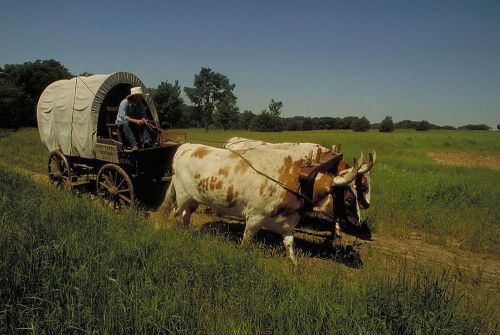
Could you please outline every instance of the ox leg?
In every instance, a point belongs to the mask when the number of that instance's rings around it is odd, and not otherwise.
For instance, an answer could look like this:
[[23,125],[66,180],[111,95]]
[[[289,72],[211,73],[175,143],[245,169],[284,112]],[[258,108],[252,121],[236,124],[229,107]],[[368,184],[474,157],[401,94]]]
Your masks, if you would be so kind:
[[293,231],[289,231],[283,234],[283,242],[288,255],[291,260],[293,265],[297,267],[297,261],[295,257],[293,248],[294,240]]
[[256,217],[249,217],[251,218],[247,218],[244,232],[242,240],[240,246],[243,247],[247,247],[250,243],[252,239],[255,235],[260,229],[262,225],[262,218]]
[[185,228],[189,226],[192,213],[196,210],[199,204],[198,202],[194,200],[189,200],[191,201],[185,201],[181,203],[179,203],[179,207],[177,213],[181,216],[182,224]]
[[335,238],[337,239],[341,239],[342,237],[342,233],[340,225],[338,220],[336,220],[335,223]]
[[286,223],[283,227],[283,231],[282,235],[283,237],[283,241],[287,254],[295,267],[297,267],[297,260],[296,260],[293,248],[294,240],[294,229],[300,219],[300,215],[293,215],[288,218]]

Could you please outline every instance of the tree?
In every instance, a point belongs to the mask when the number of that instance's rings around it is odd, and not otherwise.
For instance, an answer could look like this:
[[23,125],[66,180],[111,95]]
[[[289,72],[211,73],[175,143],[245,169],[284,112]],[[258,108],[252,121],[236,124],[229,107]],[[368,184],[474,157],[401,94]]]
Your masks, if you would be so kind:
[[350,116],[342,118],[337,118],[336,121],[336,129],[351,129],[351,124],[354,120],[354,117]]
[[271,98],[271,102],[268,106],[269,110],[265,109],[262,110],[261,113],[254,118],[251,129],[258,131],[270,131],[277,132],[283,129],[282,119],[280,117],[282,111],[283,105],[282,101],[276,101]]
[[394,130],[394,124],[391,116],[386,116],[382,121],[380,124],[379,129],[380,132],[393,132]]
[[396,123],[395,124],[395,128],[398,129],[415,129],[417,126],[418,122],[410,120],[403,120]]
[[423,120],[419,122],[418,122],[415,128],[418,131],[427,131],[429,130],[431,126],[429,122],[427,120]]
[[149,89],[150,94],[151,94],[156,107],[161,127],[166,128],[174,127],[180,119],[184,102],[183,98],[180,96],[181,92],[181,87],[176,79],[174,86],[172,84],[167,81],[162,81],[156,89]]
[[313,122],[311,118],[309,117],[307,117],[303,119],[301,126],[301,130],[306,130],[304,131],[313,130]]
[[227,130],[231,128],[237,127],[238,123],[238,108],[236,105],[236,97],[233,95],[228,95],[223,97],[221,101],[216,104],[216,110],[214,114],[214,120],[217,127]]
[[46,87],[53,82],[62,79],[68,79],[74,76],[59,62],[50,58],[50,60],[38,60],[34,62],[27,62],[23,64],[6,64],[0,77],[0,126],[5,127],[14,128],[36,126],[36,105],[41,94]]
[[497,130],[499,130],[500,132],[500,124],[497,124]]
[[370,128],[370,124],[369,120],[365,117],[363,115],[363,117],[352,122],[351,126],[354,132],[365,132],[369,130]]
[[244,110],[239,117],[239,128],[241,129],[250,130],[253,123],[253,121],[256,116],[253,112],[249,110]]
[[301,130],[305,118],[301,117],[295,116],[296,117],[286,118],[283,120],[284,124],[284,128],[289,131],[294,131]]
[[269,108],[269,113],[272,118],[280,118],[283,106],[283,105],[282,101],[276,101],[272,98],[268,108]]
[[92,76],[95,74],[90,72],[85,71],[81,73],[77,76],[83,76],[87,77]]
[[26,123],[24,119],[26,117],[24,111],[30,107],[25,104],[27,100],[21,87],[18,86],[11,81],[0,79],[0,128],[18,128],[25,125]]
[[202,67],[199,73],[195,75],[194,82],[194,87],[185,87],[184,90],[191,101],[197,107],[197,111],[204,126],[206,131],[213,118],[213,113],[217,104],[221,102],[225,98],[234,99],[236,102],[236,97],[233,92],[235,85],[230,83],[228,78],[224,75],[220,73],[214,72],[209,68]]
[[460,130],[489,130],[492,128],[484,124],[470,124],[463,126],[457,128]]
[[184,103],[181,107],[181,115],[180,119],[176,122],[176,127],[181,128],[189,128],[198,127],[200,126],[195,117],[193,117],[197,115],[195,110],[196,106],[189,106],[185,104]]

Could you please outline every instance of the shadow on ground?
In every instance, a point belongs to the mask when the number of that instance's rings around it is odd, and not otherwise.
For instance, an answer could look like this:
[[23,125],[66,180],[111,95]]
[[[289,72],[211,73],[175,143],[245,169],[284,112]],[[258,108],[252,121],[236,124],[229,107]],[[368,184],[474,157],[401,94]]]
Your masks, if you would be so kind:
[[[294,248],[309,257],[326,259],[330,259],[343,264],[352,268],[361,268],[363,264],[360,254],[354,249],[353,245],[343,245],[321,235],[301,230],[295,236]],[[236,221],[231,222],[220,219],[208,222],[201,225],[201,231],[207,233],[213,233],[225,236],[226,238],[235,243],[239,243],[242,238],[245,225]],[[263,229],[253,238],[257,243],[261,243],[267,247],[276,248],[283,250],[282,235]],[[309,240],[309,237],[314,240],[319,240],[319,242]]]

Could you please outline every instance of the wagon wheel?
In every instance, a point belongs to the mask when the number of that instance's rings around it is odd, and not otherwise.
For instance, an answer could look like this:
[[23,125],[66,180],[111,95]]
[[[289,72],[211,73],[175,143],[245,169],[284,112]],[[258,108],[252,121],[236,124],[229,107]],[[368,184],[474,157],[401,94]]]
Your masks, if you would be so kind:
[[58,189],[63,189],[70,190],[72,187],[71,178],[72,180],[71,166],[69,162],[65,156],[62,152],[58,150],[54,150],[49,154],[48,167],[48,173],[49,181]]
[[133,207],[135,203],[135,196],[133,184],[127,173],[120,167],[114,164],[105,164],[99,171],[97,177],[97,191],[100,201],[104,204],[118,211],[128,207]]

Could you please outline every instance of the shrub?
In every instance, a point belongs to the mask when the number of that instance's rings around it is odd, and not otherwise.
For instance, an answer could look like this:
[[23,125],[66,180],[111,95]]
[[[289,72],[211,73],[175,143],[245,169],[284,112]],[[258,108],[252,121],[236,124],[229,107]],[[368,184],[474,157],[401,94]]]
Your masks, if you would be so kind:
[[353,120],[352,126],[351,124],[353,130],[356,132],[364,132],[369,130],[371,125],[370,124],[369,120],[365,117],[363,115],[363,117],[354,121]]
[[427,121],[425,120],[418,122],[415,128],[418,131],[428,131],[430,128],[430,123]]
[[382,121],[380,124],[379,129],[380,132],[393,132],[394,130],[394,124],[391,116],[386,116]]
[[484,124],[467,124],[469,125],[465,125],[458,128],[460,130],[489,130],[492,128]]
[[440,128],[440,129],[447,130],[456,130],[456,127],[450,125],[446,125],[441,127]]

